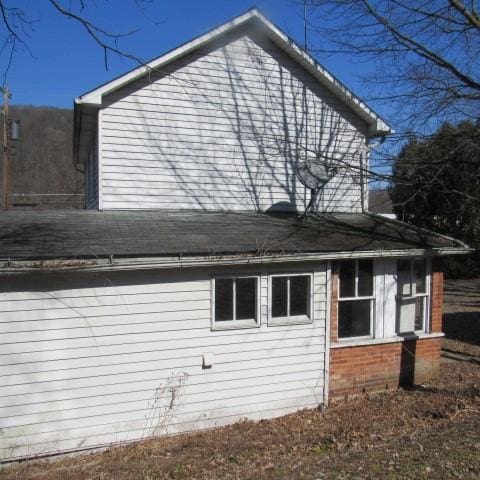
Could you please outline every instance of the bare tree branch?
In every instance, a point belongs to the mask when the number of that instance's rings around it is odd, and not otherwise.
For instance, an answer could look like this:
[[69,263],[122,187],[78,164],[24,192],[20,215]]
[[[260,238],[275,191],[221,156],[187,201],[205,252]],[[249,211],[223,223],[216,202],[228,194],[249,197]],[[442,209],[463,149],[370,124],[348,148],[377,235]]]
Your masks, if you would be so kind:
[[392,113],[397,131],[414,131],[418,133],[438,128],[443,121],[459,121],[464,118],[476,119],[480,110],[480,64],[477,59],[480,48],[480,18],[475,8],[475,3],[467,4],[461,0],[432,0],[428,2],[420,0],[307,0],[311,8],[310,27],[316,31],[321,43],[312,49],[317,55],[339,53],[350,55],[353,60],[359,62],[367,61],[374,67],[363,78],[366,89],[377,105],[386,104],[390,111],[397,106],[397,111]]
[[[92,20],[88,10],[92,10],[84,0],[71,0],[67,3],[60,0],[47,0],[46,4],[53,8],[59,16],[73,21],[83,28],[87,36],[101,48],[103,55],[105,67],[108,71],[109,63],[109,55],[113,54],[133,61],[138,64],[144,64],[143,60],[125,49],[119,45],[119,40],[134,34],[139,31],[135,27],[126,32],[117,32]],[[31,16],[31,10],[19,2],[15,7],[15,1],[0,0],[0,42],[1,46],[0,53],[4,54],[4,64],[1,69],[5,80],[16,54],[23,50],[33,56],[29,46],[31,35],[34,31],[34,21]],[[131,0],[141,13],[143,17],[147,18],[143,5],[150,4],[151,0]],[[97,2],[92,2],[93,7],[97,8]]]
[[[122,57],[128,58],[142,64],[144,62],[136,56],[119,49],[116,42],[118,38],[131,35],[139,30],[136,29],[122,34],[110,32],[94,24],[85,17],[74,13],[71,9],[66,9],[57,0],[48,0],[51,5],[61,14],[66,17],[74,20],[80,24],[86,31],[91,38],[102,48],[104,55],[104,61],[105,69],[108,70],[108,52],[114,53]],[[113,44],[105,42],[102,38],[102,35],[110,38],[114,40]],[[81,0],[81,9],[84,10],[84,4]]]

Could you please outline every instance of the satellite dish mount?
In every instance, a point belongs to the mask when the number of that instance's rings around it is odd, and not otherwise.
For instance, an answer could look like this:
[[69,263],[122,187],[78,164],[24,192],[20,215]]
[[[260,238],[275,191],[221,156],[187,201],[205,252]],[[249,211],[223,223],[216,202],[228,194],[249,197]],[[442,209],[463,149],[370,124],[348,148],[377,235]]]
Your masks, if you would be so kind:
[[306,218],[313,205],[314,200],[321,189],[334,177],[337,172],[336,167],[330,167],[323,162],[316,160],[305,161],[298,164],[297,169],[297,177],[302,184],[306,187],[309,188],[311,193],[310,200],[305,210],[304,218]]

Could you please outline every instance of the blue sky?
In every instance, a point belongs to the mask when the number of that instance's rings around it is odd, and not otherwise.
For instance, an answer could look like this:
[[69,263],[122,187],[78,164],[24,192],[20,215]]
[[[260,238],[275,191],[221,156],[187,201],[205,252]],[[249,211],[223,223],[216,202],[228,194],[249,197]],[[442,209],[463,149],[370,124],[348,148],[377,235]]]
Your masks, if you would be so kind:
[[[75,97],[137,66],[133,61],[109,56],[109,71],[105,70],[102,51],[75,22],[62,17],[45,1],[17,0],[16,4],[22,6],[34,22],[26,40],[31,52],[20,52],[16,54],[7,78],[13,104],[47,105],[71,108]],[[121,39],[119,47],[145,60],[153,58],[256,6],[273,22],[298,42],[303,44],[303,9],[290,0],[258,0],[254,2],[246,0],[152,0],[143,11],[137,7],[133,0],[97,0],[97,2],[87,2],[86,12],[93,22],[108,30],[121,33],[137,29],[136,33]],[[357,77],[358,69],[367,67],[352,64],[348,59],[337,55],[329,58],[317,58],[320,62],[357,94],[362,97],[362,85]],[[310,42],[322,42],[310,32]],[[3,69],[6,57],[0,57]]]

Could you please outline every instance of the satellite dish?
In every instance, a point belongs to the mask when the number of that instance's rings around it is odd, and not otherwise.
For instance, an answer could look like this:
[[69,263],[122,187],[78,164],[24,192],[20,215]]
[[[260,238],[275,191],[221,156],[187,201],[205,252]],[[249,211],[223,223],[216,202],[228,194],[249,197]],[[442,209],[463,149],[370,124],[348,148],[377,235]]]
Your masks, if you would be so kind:
[[319,190],[325,186],[325,184],[329,182],[337,172],[335,167],[331,168],[327,167],[324,162],[316,161],[306,161],[297,165],[297,176],[300,182],[305,186],[310,189],[311,193],[310,201],[305,209],[303,218],[305,219],[313,206],[315,198]]
[[312,190],[317,190],[323,187],[326,183],[332,179],[336,172],[335,169],[326,167],[325,164],[318,161],[306,161],[300,163],[297,167],[297,176],[300,182],[308,188]]

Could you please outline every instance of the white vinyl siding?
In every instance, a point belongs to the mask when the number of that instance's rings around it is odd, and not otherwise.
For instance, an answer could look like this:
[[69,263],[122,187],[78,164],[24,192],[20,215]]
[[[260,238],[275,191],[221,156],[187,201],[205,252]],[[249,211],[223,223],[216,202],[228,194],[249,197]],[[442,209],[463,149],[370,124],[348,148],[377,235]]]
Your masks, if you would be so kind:
[[340,167],[337,175],[326,187],[319,199],[319,210],[357,212],[361,210],[361,192],[358,167],[361,153],[365,150],[364,124],[296,63],[271,42],[248,36],[240,36],[214,49],[200,51],[181,59],[107,97],[101,116],[101,180],[102,204],[105,209],[178,208],[263,211],[281,202],[301,211],[309,200],[310,192],[295,179],[295,164],[305,159],[305,144],[309,151],[308,158],[315,158],[318,152]]
[[[162,271],[118,273],[31,275],[0,280],[0,458],[5,459],[88,447],[143,438],[153,435],[212,427],[233,422],[244,417],[255,419],[272,417],[323,403],[325,343],[326,269],[324,264],[306,265],[304,271],[313,271],[314,319],[313,324],[269,327],[267,323],[268,275],[272,268],[259,272],[260,307],[261,327],[249,330],[211,331],[211,275],[236,275],[238,271]],[[202,355],[207,352],[214,354],[213,368],[202,369]]]

